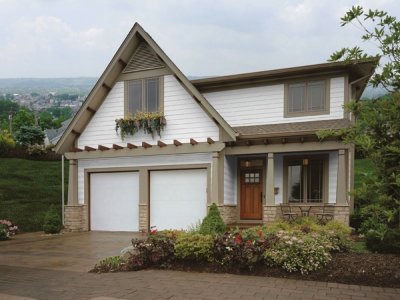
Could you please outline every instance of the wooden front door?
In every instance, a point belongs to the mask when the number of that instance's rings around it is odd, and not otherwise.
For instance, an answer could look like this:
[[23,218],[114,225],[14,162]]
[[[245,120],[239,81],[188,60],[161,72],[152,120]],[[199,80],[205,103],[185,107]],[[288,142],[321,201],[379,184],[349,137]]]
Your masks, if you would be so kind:
[[258,220],[262,219],[263,190],[262,169],[241,169],[240,188],[240,219]]

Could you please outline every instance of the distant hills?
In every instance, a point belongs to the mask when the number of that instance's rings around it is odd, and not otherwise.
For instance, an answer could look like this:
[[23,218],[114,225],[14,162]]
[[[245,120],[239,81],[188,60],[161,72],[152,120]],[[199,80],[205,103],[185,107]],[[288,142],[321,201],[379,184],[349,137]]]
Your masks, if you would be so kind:
[[54,92],[58,94],[63,93],[75,94],[82,95],[87,95],[97,81],[97,77],[79,77],[75,78],[20,78],[0,79],[0,94],[4,94],[8,93],[15,94],[24,94],[37,93],[41,94]]
[[[98,78],[94,77],[78,77],[76,78],[20,78],[0,79],[0,95],[8,93],[13,94],[26,94],[35,93],[44,94],[53,92],[59,94],[63,93],[83,95],[87,95],[95,84]],[[362,97],[367,99],[376,98],[387,93],[384,88],[373,88],[369,86],[365,90]],[[193,76],[188,76],[189,79],[197,79],[205,77]]]

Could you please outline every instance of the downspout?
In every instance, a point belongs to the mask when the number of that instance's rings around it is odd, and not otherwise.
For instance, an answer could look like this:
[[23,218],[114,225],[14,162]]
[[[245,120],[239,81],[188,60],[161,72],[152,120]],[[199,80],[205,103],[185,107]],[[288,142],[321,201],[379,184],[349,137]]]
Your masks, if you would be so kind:
[[62,170],[61,174],[62,178],[62,186],[61,184],[62,190],[62,224],[64,227],[64,208],[65,198],[64,187],[65,189],[64,184],[65,180],[64,179],[64,155],[62,155],[61,166],[62,164]]

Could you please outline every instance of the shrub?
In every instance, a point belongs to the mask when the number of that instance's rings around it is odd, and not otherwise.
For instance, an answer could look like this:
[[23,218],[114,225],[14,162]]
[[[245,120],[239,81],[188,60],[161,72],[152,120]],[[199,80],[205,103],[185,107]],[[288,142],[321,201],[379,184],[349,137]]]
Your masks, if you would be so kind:
[[177,237],[174,247],[175,253],[175,257],[188,260],[211,261],[213,252],[214,241],[214,237],[211,235],[207,235],[196,233],[186,233]]
[[45,135],[41,128],[36,126],[21,126],[19,130],[16,134],[15,136],[18,143],[23,146],[27,146],[37,144],[41,145],[44,143]]
[[126,260],[120,256],[111,256],[113,257],[109,257],[102,260],[97,264],[95,266],[90,272],[100,273],[109,272],[113,272],[124,271],[126,268]]
[[256,233],[253,229],[242,232],[238,231],[234,232],[228,232],[222,235],[217,236],[214,243],[214,258],[215,262],[224,268],[237,267],[250,269],[256,264],[262,261],[264,252],[274,244],[276,239],[275,235],[271,234],[264,235],[260,229]]
[[0,240],[5,240],[9,239],[10,236],[14,236],[16,234],[18,230],[18,226],[14,225],[11,221],[7,220],[0,220]]
[[146,240],[133,239],[132,244],[134,248],[136,253],[130,256],[127,263],[127,268],[130,270],[138,270],[146,268],[150,266],[165,266],[169,264],[174,258],[174,245],[179,233],[175,231],[171,231],[159,232],[153,231]]
[[200,233],[203,234],[215,234],[222,233],[224,232],[226,228],[225,224],[222,219],[219,211],[217,206],[214,202],[210,207],[207,215],[203,220],[201,225],[200,226]]
[[26,151],[27,151],[28,154],[32,156],[38,156],[46,154],[46,149],[43,145],[35,144],[33,145],[29,145]]
[[56,209],[52,205],[49,210],[47,212],[44,218],[44,222],[43,227],[44,232],[50,234],[55,234],[60,232],[62,228],[62,221],[59,214]]
[[367,248],[371,251],[382,253],[391,253],[400,254],[400,228],[394,229],[386,229],[385,231],[371,230],[365,234],[365,240]]
[[274,246],[264,252],[264,258],[267,264],[271,266],[278,266],[290,272],[299,271],[303,274],[320,269],[328,263],[331,259],[330,252],[333,247],[329,240],[319,233],[306,234],[299,232],[280,232],[278,235],[278,240]]
[[16,144],[11,135],[8,131],[5,130],[3,131],[0,130],[0,154],[3,154],[9,151],[10,150],[15,148]]

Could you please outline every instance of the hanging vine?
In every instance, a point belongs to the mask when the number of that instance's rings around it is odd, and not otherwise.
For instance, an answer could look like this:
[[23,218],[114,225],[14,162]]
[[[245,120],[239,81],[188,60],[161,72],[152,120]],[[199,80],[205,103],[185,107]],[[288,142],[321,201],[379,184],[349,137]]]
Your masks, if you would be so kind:
[[121,136],[122,140],[127,136],[132,136],[139,131],[142,130],[147,134],[151,134],[153,138],[156,132],[161,138],[161,131],[163,131],[166,124],[166,120],[163,112],[137,112],[133,117],[121,118],[115,120],[116,124],[115,128],[117,133]]

